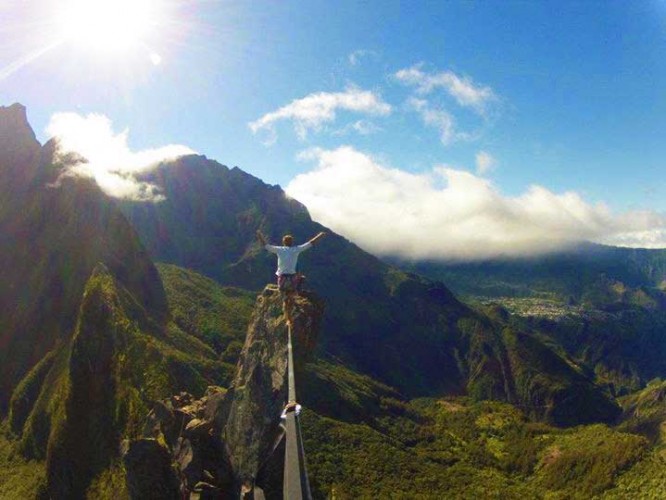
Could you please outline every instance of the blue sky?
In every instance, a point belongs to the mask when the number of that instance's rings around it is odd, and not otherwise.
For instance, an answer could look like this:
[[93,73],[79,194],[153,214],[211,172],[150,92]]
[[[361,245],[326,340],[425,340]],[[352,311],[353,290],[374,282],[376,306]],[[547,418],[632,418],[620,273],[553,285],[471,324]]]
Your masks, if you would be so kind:
[[[465,257],[473,246],[495,245],[491,253],[544,251],[555,240],[563,244],[582,239],[636,246],[666,246],[666,139],[666,1],[620,2],[499,2],[402,2],[380,1],[241,2],[182,0],[150,0],[153,25],[121,48],[97,47],[93,40],[63,35],[61,14],[70,0],[9,0],[0,7],[0,105],[23,102],[39,139],[45,142],[50,132],[67,133],[52,117],[58,113],[77,113],[84,120],[91,113],[106,116],[112,134],[122,134],[131,153],[180,144],[229,166],[236,165],[272,184],[279,183],[308,206],[315,217],[373,251],[422,256]],[[363,225],[385,226],[405,212],[416,216],[394,233],[415,243],[410,248],[382,233],[364,234]],[[425,213],[439,213],[421,232],[412,230]],[[470,223],[454,227],[446,219],[453,213]],[[369,212],[392,213],[391,219],[363,216]],[[133,17],[132,7],[127,7],[123,20],[126,26]],[[356,192],[355,210],[349,211],[350,192]],[[515,236],[527,222],[534,230]],[[443,236],[426,245],[435,233]],[[458,200],[478,199],[476,205]]]

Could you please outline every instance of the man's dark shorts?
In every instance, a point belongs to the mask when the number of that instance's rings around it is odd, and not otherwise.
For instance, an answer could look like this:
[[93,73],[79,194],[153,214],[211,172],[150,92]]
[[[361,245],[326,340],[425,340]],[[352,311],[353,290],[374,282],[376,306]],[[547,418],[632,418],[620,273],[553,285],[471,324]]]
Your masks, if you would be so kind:
[[296,292],[300,291],[302,284],[303,280],[303,276],[298,273],[294,274],[283,274],[278,276],[277,279],[278,289],[282,292]]

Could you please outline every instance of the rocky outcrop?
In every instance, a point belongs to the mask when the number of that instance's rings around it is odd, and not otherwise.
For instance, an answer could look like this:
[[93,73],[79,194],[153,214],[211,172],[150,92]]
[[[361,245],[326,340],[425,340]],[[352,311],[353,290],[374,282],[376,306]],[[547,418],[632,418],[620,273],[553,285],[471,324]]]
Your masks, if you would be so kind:
[[[223,436],[235,477],[242,484],[253,484],[261,465],[271,453],[281,435],[280,419],[287,397],[287,328],[280,295],[274,287],[268,286],[258,298],[255,313],[252,318],[243,350],[240,357],[237,373],[227,399],[229,409]],[[294,358],[301,363],[313,351],[324,307],[313,294],[305,293],[295,299],[292,319],[293,323],[292,332],[295,348]]]
[[167,448],[155,439],[142,439],[132,443],[131,447],[124,453],[124,462],[127,472],[127,481],[128,492],[131,498],[151,500],[177,500],[181,499],[180,490],[180,482],[172,465],[171,458]]
[[[156,404],[148,417],[141,439],[128,443],[124,459],[129,489],[133,498],[146,498],[155,480],[155,469],[146,474],[141,472],[145,466],[135,457],[142,456],[148,450],[158,458],[168,452],[182,492],[199,494],[203,498],[237,498],[242,490],[251,497],[255,487],[262,488],[270,498],[270,492],[280,492],[282,487],[273,483],[280,482],[283,453],[278,447],[283,434],[281,415],[287,400],[287,326],[281,296],[274,286],[270,285],[258,296],[232,386],[227,390],[211,387],[201,399],[195,400],[191,395],[184,393]],[[303,292],[294,301],[292,316],[292,331],[297,377],[315,346],[323,315],[323,302],[313,293]],[[171,484],[171,471],[165,469],[163,484]]]
[[[120,439],[132,418],[128,405],[138,403],[129,399],[134,397],[130,389],[146,380],[134,380],[122,361],[134,347],[135,324],[150,322],[143,310],[137,307],[131,295],[115,281],[105,266],[100,264],[95,269],[86,286],[75,333],[73,337],[67,362],[60,377],[62,390],[59,395],[63,400],[51,402],[60,408],[52,415],[46,459],[48,491],[52,498],[80,499],[86,497],[86,491],[91,481],[117,459]],[[140,369],[150,371],[151,367],[147,361]]]
[[215,425],[217,412],[227,392],[222,388],[211,386],[199,400],[184,392],[162,401],[156,402],[144,425],[143,438],[124,443],[123,461],[127,472],[126,479],[131,499],[145,499],[180,498],[184,495],[196,493],[205,498],[230,498],[229,494],[233,489],[233,480],[225,450],[219,439],[220,429]]
[[34,133],[27,120],[26,108],[20,104],[16,103],[8,107],[0,106],[0,182],[9,189],[3,190],[5,195],[0,194],[0,201],[4,197],[17,196],[17,191],[23,191],[34,179],[37,174],[41,147]]

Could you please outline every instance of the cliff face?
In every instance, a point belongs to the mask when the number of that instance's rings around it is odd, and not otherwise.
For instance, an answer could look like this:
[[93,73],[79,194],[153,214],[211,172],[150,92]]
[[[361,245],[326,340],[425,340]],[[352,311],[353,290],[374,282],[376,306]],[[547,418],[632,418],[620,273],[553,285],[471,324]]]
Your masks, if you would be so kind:
[[84,498],[86,489],[91,479],[108,467],[116,451],[123,428],[122,416],[117,410],[120,390],[116,374],[116,358],[129,342],[131,324],[121,301],[120,292],[106,269],[100,265],[90,278],[83,300],[78,325],[72,343],[68,366],[65,375],[65,398],[58,418],[54,419],[47,456],[48,492],[54,498]]
[[[222,438],[228,451],[235,478],[242,484],[253,484],[261,466],[271,454],[281,434],[280,416],[287,401],[287,342],[288,332],[279,292],[269,285],[259,297],[249,328],[245,344],[238,363],[238,370],[232,386],[227,395],[229,410]],[[323,304],[314,294],[305,293],[296,299],[294,306],[292,334],[294,349],[295,368],[299,373],[303,362],[314,348],[323,312]]]
[[[153,449],[153,456],[170,455],[182,491],[208,491],[222,497],[237,498],[239,491],[251,491],[255,485],[267,491],[281,491],[281,473],[284,450],[279,447],[283,432],[281,417],[287,398],[287,326],[279,292],[270,284],[258,297],[238,364],[234,380],[227,392],[213,388],[199,401],[186,394],[159,403],[151,413],[142,438],[131,443],[125,456],[129,489],[135,498],[149,498],[156,484],[164,485],[173,483],[172,471],[161,477],[152,470],[148,473],[145,467],[145,459],[136,459],[148,449]],[[292,334],[297,380],[314,348],[323,316],[323,302],[315,294],[304,292],[294,301]],[[185,429],[180,435],[176,429]]]
[[132,293],[141,306],[159,321],[165,321],[168,313],[165,293],[156,270],[131,226],[113,202],[91,180],[71,177],[55,183],[61,172],[62,164],[56,153],[57,145],[53,140],[41,148],[25,118],[25,107],[14,105],[8,108],[0,108],[0,267],[3,271],[3,278],[0,282],[0,362],[0,415],[6,411],[8,402],[17,384],[44,356],[61,342],[66,342],[73,333],[85,284],[97,264],[102,262],[118,282]]
[[7,200],[10,196],[15,197],[32,183],[37,174],[41,147],[34,133],[27,120],[25,107],[17,103],[7,107],[0,106],[0,183],[4,186],[0,200]]

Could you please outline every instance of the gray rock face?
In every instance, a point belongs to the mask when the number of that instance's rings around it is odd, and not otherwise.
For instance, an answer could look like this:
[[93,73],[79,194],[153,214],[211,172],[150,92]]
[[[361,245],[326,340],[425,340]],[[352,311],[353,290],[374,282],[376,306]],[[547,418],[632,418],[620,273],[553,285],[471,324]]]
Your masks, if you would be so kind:
[[0,106],[0,178],[12,183],[13,187],[21,187],[31,181],[35,175],[40,156],[41,147],[34,133],[27,120],[26,109],[23,105],[16,103],[8,107]]
[[[132,491],[145,491],[141,481],[144,464],[130,457],[147,447],[146,441],[164,442],[173,468],[179,478],[181,491],[198,495],[202,498],[238,498],[243,491],[246,498],[257,498],[261,487],[271,491],[281,491],[281,486],[261,483],[281,481],[273,472],[282,470],[283,454],[278,446],[283,434],[281,415],[287,400],[287,341],[288,333],[281,294],[270,284],[258,297],[232,386],[227,391],[211,387],[201,399],[195,400],[191,395],[184,393],[156,403],[146,422],[143,433],[144,439],[130,443],[125,458],[128,481],[133,481]],[[323,302],[315,294],[304,292],[293,301],[292,318],[292,337],[297,374],[314,349],[324,310]],[[169,469],[163,468],[165,485],[171,481]],[[146,481],[151,484],[155,470],[146,475]]]
[[[283,299],[275,287],[269,284],[258,298],[248,330],[248,334],[239,360],[237,373],[232,386],[227,395],[228,413],[222,437],[229,457],[236,483],[248,488],[253,485],[262,466],[268,461],[282,436],[281,414],[287,401],[287,350],[288,332],[286,318],[283,312]],[[294,346],[297,371],[313,350],[323,314],[323,302],[311,293],[303,292],[293,300],[292,319],[292,342]]]
[[132,442],[124,457],[124,464],[127,471],[127,480],[128,490],[131,498],[153,499],[158,500],[180,499],[180,483],[171,464],[171,457],[167,448],[154,439],[141,439]]

